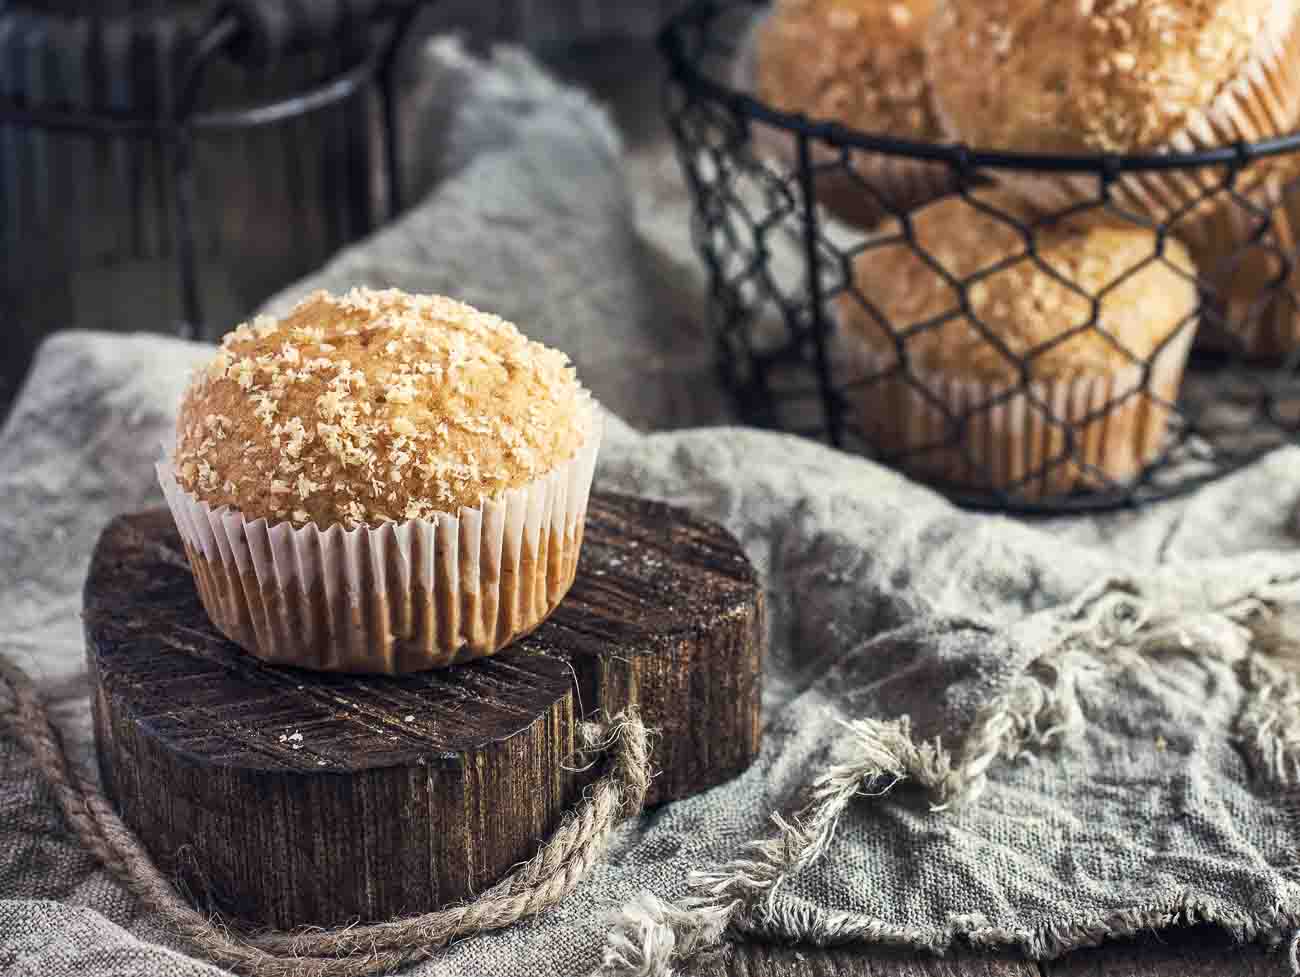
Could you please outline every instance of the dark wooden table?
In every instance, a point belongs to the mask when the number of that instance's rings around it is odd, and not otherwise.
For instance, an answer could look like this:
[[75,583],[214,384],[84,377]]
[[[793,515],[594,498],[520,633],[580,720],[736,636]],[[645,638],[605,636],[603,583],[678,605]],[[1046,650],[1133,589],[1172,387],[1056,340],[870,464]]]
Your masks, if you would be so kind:
[[692,972],[699,977],[1267,977],[1277,977],[1289,973],[1285,952],[1268,952],[1256,946],[1235,946],[1219,932],[1204,927],[1081,951],[1057,961],[1042,964],[1000,957],[959,954],[942,959],[884,950],[854,949],[821,950],[812,948],[746,944],[736,947],[729,959],[708,964]]

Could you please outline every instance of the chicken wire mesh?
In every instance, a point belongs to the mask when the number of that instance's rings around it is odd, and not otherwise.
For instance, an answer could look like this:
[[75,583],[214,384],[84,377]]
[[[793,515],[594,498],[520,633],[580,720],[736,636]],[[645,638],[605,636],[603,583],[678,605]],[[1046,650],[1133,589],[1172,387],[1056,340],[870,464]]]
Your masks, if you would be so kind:
[[1300,319],[1295,278],[1300,209],[1299,136],[1174,156],[1053,156],[982,151],[888,138],[777,110],[750,94],[753,25],[762,12],[743,0],[698,0],[667,25],[660,42],[669,67],[667,117],[694,202],[693,239],[710,275],[709,317],[721,374],[745,422],[799,433],[877,458],[931,483],[963,505],[1012,511],[1052,513],[1136,505],[1187,491],[1300,438]]

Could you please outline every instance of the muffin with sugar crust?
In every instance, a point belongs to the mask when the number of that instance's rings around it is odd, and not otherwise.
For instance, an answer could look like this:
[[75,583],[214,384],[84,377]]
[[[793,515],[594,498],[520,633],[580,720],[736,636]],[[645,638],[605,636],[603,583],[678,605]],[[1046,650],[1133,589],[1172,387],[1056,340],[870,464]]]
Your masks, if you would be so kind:
[[[738,63],[739,83],[772,107],[821,121],[832,120],[862,132],[922,141],[939,141],[943,134],[932,107],[924,64],[924,39],[937,0],[778,0],[769,14],[758,21]],[[947,192],[952,182],[951,172],[945,165],[854,150],[850,161],[859,181],[832,167],[817,173],[817,199],[849,222],[868,227],[892,211],[905,210]],[[786,136],[759,126],[756,133],[773,154],[793,165],[796,149]],[[838,161],[838,153],[814,140],[813,150],[819,164]]]
[[181,532],[204,606],[217,628],[263,660],[323,670],[392,673],[421,670],[494,653],[541,622],[567,592],[575,571],[600,431],[596,408],[563,354],[527,339],[511,324],[448,298],[355,288],[343,297],[314,292],[282,319],[261,316],[227,334],[210,364],[196,373],[182,401],[174,450],[159,466],[160,480]]
[[[1293,0],[941,0],[927,38],[926,65],[936,110],[949,137],[983,149],[1073,154],[1189,152],[1275,137],[1292,129],[1300,107],[1300,6]],[[1197,224],[1217,203],[1197,200],[1223,183],[1223,169],[1211,168],[1126,172],[1112,188],[1113,199],[1125,209],[1162,221],[1178,216],[1177,234],[1190,244],[1202,230]],[[1100,197],[1096,175],[1033,176],[1009,170],[997,175],[1047,208],[1056,209]],[[1260,162],[1241,175],[1251,181],[1269,168]]]
[[[1136,476],[1160,452],[1171,404],[1176,400],[1194,330],[1198,298],[1191,261],[1183,244],[1128,225],[1102,226],[1051,221],[1002,189],[973,193],[982,209],[956,195],[917,210],[911,217],[916,243],[930,256],[927,261],[891,228],[882,228],[879,244],[855,258],[852,290],[838,297],[839,342],[857,378],[856,411],[864,434],[878,452],[914,472],[956,486],[1034,498],[1121,483]],[[1029,256],[1023,234],[1010,220],[1032,231],[1036,254]]]

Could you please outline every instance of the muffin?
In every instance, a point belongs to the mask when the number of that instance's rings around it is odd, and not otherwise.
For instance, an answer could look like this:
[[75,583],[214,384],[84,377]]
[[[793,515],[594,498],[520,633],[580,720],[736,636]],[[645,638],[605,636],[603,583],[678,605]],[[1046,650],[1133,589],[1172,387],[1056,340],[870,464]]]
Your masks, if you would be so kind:
[[[823,121],[832,120],[862,132],[922,141],[936,141],[942,137],[925,79],[923,40],[937,0],[779,0],[769,15],[757,22],[740,61],[741,85],[773,108]],[[820,201],[848,222],[870,227],[892,211],[907,210],[945,192],[952,186],[952,173],[945,165],[852,150],[847,165],[858,175],[856,179],[836,166],[819,172],[815,188]],[[789,134],[758,126],[764,145],[787,164],[795,164],[797,148]],[[831,166],[840,159],[839,152],[814,140],[815,163]]]
[[227,334],[212,361],[194,375],[181,403],[175,447],[157,470],[180,531],[204,607],[216,628],[262,660],[326,671],[397,673],[439,667],[494,653],[541,622],[566,594],[575,574],[600,431],[595,405],[562,354],[527,339],[511,324],[448,298],[356,289],[341,297],[314,292],[282,319],[260,316]]
[[[937,114],[948,136],[981,148],[1072,154],[1186,152],[1269,138],[1291,130],[1300,105],[1300,4],[1289,0],[942,0],[928,34],[926,64]],[[1178,234],[1186,240],[1197,233],[1196,221],[1216,204],[1198,199],[1223,183],[1222,167],[1125,173],[1111,189],[1118,205],[1160,221],[1179,216]],[[1093,174],[1034,178],[1007,170],[1002,176],[1041,205],[1053,209],[1100,198],[1099,179]],[[1268,168],[1262,160],[1243,174],[1243,179]]]
[[1211,218],[1206,234],[1193,243],[1192,254],[1205,283],[1210,312],[1204,317],[1196,340],[1196,347],[1229,353],[1251,362],[1278,362],[1300,347],[1300,309],[1296,308],[1300,290],[1300,179],[1278,174],[1243,194],[1244,202],[1225,205]]
[[[1188,251],[1179,243],[1134,227],[1050,222],[1004,190],[988,190],[972,196],[979,206],[957,195],[929,205],[910,216],[914,235],[928,260],[897,236],[897,228],[886,229],[853,262],[854,288],[837,297],[838,338],[856,377],[856,408],[864,434],[880,455],[918,474],[962,488],[1003,491],[1029,499],[1132,480],[1160,452],[1172,402],[1176,400],[1193,332],[1198,298]],[[1031,232],[1037,257],[1028,255],[1025,237],[1007,217]]]

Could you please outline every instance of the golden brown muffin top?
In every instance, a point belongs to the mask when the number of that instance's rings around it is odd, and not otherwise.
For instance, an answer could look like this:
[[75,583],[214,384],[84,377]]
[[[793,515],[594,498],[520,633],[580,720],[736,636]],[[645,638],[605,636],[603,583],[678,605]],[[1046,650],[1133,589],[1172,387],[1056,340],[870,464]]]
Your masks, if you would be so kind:
[[[1032,226],[1039,263],[1027,255],[1025,238],[1014,226],[957,197],[948,197],[911,215],[915,239],[946,272],[959,282],[986,272],[967,286],[971,312],[1018,358],[1033,354],[1030,375],[1040,377],[1113,370],[1139,359],[1148,359],[1177,328],[1186,325],[1199,302],[1186,247],[1171,238],[1165,241],[1163,259],[1157,257],[1156,235],[1132,225],[1045,224],[1024,204],[1000,189],[972,194],[984,205]],[[952,313],[954,318],[905,338],[910,363],[922,369],[973,378],[1013,380],[1019,376],[1019,362],[1005,356],[960,309],[960,292],[906,243],[887,243],[859,254],[853,266],[857,289],[890,323],[887,329],[847,292],[838,299],[841,320],[850,333],[887,357],[895,348],[894,333]],[[1095,327],[1064,335],[1093,318],[1092,296],[1099,297]],[[883,228],[876,240],[886,240],[900,231],[897,223]]]
[[1051,152],[1124,152],[1159,148],[1205,113],[1234,84],[1242,84],[1250,66],[1278,46],[1296,20],[1295,0],[941,0],[927,42],[927,63],[935,106],[950,136],[979,147]]
[[780,110],[803,113],[818,119],[833,119],[862,130],[918,138],[939,138],[940,130],[931,106],[924,71],[923,40],[936,0],[780,0],[757,34],[756,82],[759,96]]
[[247,518],[352,528],[453,512],[539,478],[572,457],[590,433],[591,406],[565,355],[525,338],[514,325],[449,298],[357,288],[338,298],[320,290],[304,299],[283,320],[261,315],[226,335],[213,361],[195,374],[181,404],[174,462],[180,486],[214,507],[233,506]]

